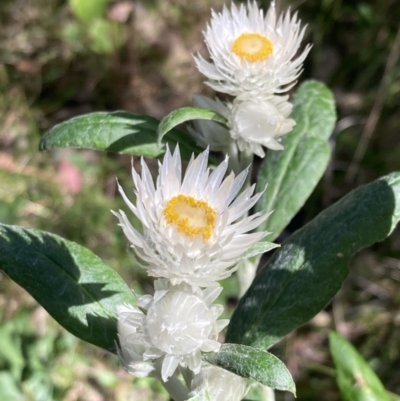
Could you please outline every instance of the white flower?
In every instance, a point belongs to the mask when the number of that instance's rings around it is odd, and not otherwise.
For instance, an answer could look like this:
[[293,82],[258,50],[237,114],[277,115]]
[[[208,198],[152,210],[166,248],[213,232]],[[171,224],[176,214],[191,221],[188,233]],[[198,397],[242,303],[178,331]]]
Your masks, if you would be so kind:
[[210,365],[204,365],[202,368],[200,373],[194,377],[191,387],[192,392],[191,396],[206,394],[209,400],[216,401],[241,401],[248,391],[248,385],[247,380],[224,369]]
[[194,129],[189,129],[192,135],[203,148],[209,144],[211,150],[228,152],[232,150],[232,143],[236,143],[239,150],[254,153],[261,157],[266,156],[262,146],[275,150],[280,150],[284,148],[279,141],[275,139],[291,131],[296,122],[288,117],[291,113],[293,106],[288,100],[288,96],[253,97],[246,95],[239,96],[231,103],[225,103],[195,94],[193,102],[196,106],[210,109],[223,115],[228,121],[229,130],[212,121],[198,120],[194,122]]
[[163,162],[159,164],[159,173],[155,187],[147,164],[141,159],[142,172],[141,176],[132,168],[133,179],[136,189],[136,206],[129,201],[122,188],[119,188],[126,203],[142,224],[144,232],[140,232],[132,226],[124,212],[115,213],[125,234],[130,241],[137,255],[143,262],[143,266],[151,276],[169,278],[174,285],[184,281],[198,287],[214,286],[215,282],[230,276],[237,268],[241,255],[265,236],[265,232],[248,233],[261,224],[269,216],[259,213],[240,219],[255,205],[262,193],[253,196],[255,186],[246,189],[237,197],[248,173],[247,169],[236,176],[232,172],[224,179],[228,162],[226,158],[211,174],[207,167],[208,150],[191,159],[183,179],[181,175],[181,160],[178,145],[173,154],[167,149]]
[[[232,141],[229,131],[221,125],[211,120],[194,120],[193,122],[194,130],[189,126],[189,131],[199,145],[204,148],[209,147],[211,151],[221,151],[225,153],[229,153]],[[230,112],[228,107],[218,99],[214,100],[204,96],[198,95],[193,95],[193,104],[194,106],[212,110],[220,114],[228,119]]]
[[292,110],[292,104],[287,101],[288,96],[272,96],[266,99],[258,98],[244,98],[238,97],[234,100],[229,119],[230,131],[231,135],[237,142],[240,151],[249,150],[261,157],[265,156],[262,146],[275,150],[280,150],[284,147],[275,139],[291,131],[296,122],[292,119],[288,118]]
[[167,279],[155,280],[155,296],[146,295],[138,298],[138,307],[128,306],[119,306],[118,311],[118,331],[120,339],[120,345],[119,356],[122,364],[127,371],[139,377],[145,376],[157,368],[157,360],[161,359],[161,377],[164,382],[172,376],[179,365],[190,368],[194,373],[199,373],[201,368],[201,352],[219,351],[221,345],[217,340],[218,333],[229,323],[228,319],[217,320],[223,310],[223,305],[211,305],[223,288],[219,286],[209,287],[203,291],[184,283],[173,287]]
[[211,21],[204,33],[205,41],[211,57],[210,63],[198,54],[195,60],[199,71],[209,79],[208,83],[214,90],[237,96],[243,93],[254,95],[265,95],[284,92],[290,89],[301,72],[302,64],[310,49],[308,45],[303,52],[295,58],[305,32],[305,28],[301,29],[296,13],[292,18],[289,10],[277,19],[274,1],[271,5],[265,17],[255,2],[248,1],[247,7],[242,4],[238,8],[232,3],[230,12],[225,6],[221,13],[212,12]]

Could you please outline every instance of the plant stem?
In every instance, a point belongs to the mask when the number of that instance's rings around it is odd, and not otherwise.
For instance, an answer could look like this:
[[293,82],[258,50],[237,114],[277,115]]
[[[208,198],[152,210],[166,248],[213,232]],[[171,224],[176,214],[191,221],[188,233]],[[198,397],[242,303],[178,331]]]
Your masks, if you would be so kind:
[[178,380],[176,376],[171,376],[167,382],[160,380],[162,384],[167,391],[173,399],[175,401],[184,401],[188,399],[189,397],[189,392],[187,388]]

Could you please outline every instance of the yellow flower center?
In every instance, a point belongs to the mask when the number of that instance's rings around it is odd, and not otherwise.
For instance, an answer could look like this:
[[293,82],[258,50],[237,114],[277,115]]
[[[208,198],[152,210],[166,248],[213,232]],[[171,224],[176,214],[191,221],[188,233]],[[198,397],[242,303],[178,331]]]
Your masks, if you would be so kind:
[[196,199],[190,196],[180,194],[171,198],[168,202],[163,211],[167,223],[176,225],[179,233],[180,231],[188,236],[193,237],[201,233],[204,241],[210,238],[214,227],[216,212],[206,201]]
[[258,33],[244,33],[237,37],[232,46],[232,50],[235,54],[241,58],[245,58],[247,61],[252,62],[262,61],[266,59],[271,55],[273,50],[273,46],[270,40],[266,37]]

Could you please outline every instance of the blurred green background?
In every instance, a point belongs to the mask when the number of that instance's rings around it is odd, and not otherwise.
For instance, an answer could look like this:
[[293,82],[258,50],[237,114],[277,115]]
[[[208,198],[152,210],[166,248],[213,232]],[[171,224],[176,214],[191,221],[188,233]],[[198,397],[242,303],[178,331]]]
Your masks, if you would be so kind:
[[[58,122],[92,111],[123,109],[161,117],[173,109],[189,104],[193,93],[213,95],[194,65],[192,54],[198,51],[206,55],[202,34],[210,15],[210,8],[221,10],[222,0],[69,0],[1,0],[0,5],[0,221],[51,231],[88,247],[119,272],[132,288],[140,292],[151,284],[129,254],[127,242],[109,210],[124,206],[116,191],[116,176],[128,192],[133,188],[130,177],[130,156],[102,154],[87,150],[58,150],[41,154],[37,150],[41,135]],[[329,0],[277,0],[277,8],[291,7],[308,26],[305,41],[314,43],[300,80],[317,77],[333,89],[337,103],[338,123],[331,140],[333,157],[326,174],[309,200],[282,235],[280,241],[355,187],[400,168],[400,2],[395,0],[353,1]],[[327,344],[327,329],[334,328],[353,342],[376,371],[396,401],[400,392],[400,232],[398,228],[389,239],[357,255],[352,261],[350,275],[332,303],[312,320],[275,347],[273,351],[286,362],[297,383],[298,401],[340,401]],[[120,369],[117,358],[82,342],[60,328],[30,296],[0,272],[0,400],[77,401],[168,400],[167,396],[156,382],[146,379],[135,379]],[[235,305],[236,278],[227,281],[222,299],[230,313]],[[294,400],[291,394],[277,393],[277,400]]]

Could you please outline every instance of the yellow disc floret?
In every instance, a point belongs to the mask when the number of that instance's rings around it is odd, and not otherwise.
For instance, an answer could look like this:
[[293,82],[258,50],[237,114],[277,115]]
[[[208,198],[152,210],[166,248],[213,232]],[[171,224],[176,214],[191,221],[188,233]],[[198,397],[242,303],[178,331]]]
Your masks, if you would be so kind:
[[216,211],[205,201],[196,199],[191,196],[181,194],[171,198],[168,202],[163,211],[167,223],[176,225],[179,233],[180,231],[188,236],[193,237],[201,233],[204,241],[210,238],[215,224]]
[[238,56],[245,59],[250,62],[262,61],[268,58],[272,54],[273,50],[273,46],[270,40],[266,37],[258,33],[243,33],[234,40],[232,47],[232,51]]

